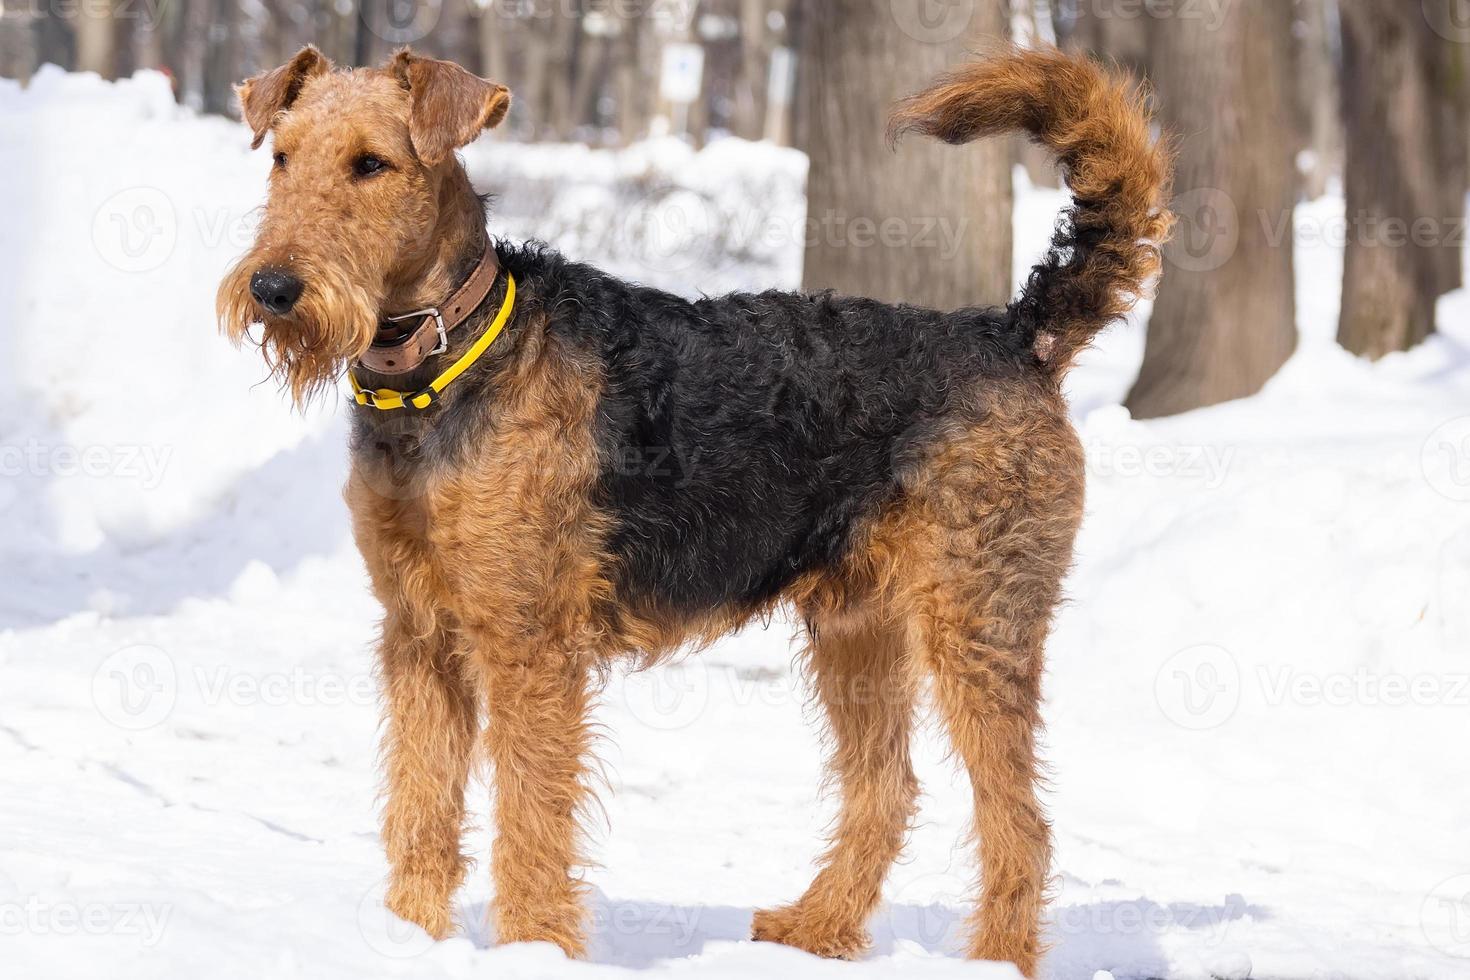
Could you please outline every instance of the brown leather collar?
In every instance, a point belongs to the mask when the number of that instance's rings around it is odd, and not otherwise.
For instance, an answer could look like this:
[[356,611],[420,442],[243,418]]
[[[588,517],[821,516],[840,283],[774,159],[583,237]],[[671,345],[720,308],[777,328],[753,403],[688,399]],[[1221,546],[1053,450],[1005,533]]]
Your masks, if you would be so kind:
[[[371,346],[359,359],[359,364],[368,371],[389,376],[406,374],[418,368],[430,357],[444,352],[448,347],[448,334],[464,322],[488,296],[498,277],[500,267],[493,243],[487,243],[485,253],[466,281],[439,307],[433,307],[394,317],[387,317],[387,326],[381,326]],[[399,327],[396,323],[419,320],[417,326]]]

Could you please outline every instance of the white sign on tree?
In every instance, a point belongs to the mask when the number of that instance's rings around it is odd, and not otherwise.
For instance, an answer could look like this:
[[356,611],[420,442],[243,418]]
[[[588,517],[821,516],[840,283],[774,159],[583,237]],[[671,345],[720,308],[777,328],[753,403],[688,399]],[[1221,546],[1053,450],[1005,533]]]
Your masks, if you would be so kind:
[[660,91],[663,98],[670,102],[687,106],[697,100],[701,91],[704,62],[704,51],[701,45],[685,43],[675,43],[664,46],[663,52]]

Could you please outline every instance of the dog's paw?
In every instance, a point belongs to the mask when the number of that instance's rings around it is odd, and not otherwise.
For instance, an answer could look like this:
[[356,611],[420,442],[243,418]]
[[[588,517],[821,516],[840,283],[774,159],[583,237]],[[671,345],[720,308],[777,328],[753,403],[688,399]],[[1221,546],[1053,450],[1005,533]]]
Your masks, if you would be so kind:
[[755,941],[773,942],[798,948],[822,957],[836,959],[855,959],[867,949],[870,939],[864,928],[806,908],[800,905],[788,905],[780,908],[756,911],[753,919],[752,936]]
[[442,882],[421,877],[403,877],[392,882],[385,898],[385,904],[390,912],[402,919],[420,926],[435,940],[445,939],[454,931],[454,925],[450,910],[450,900]]
[[575,959],[584,957],[586,953],[585,916],[581,905],[572,899],[533,906],[497,902],[495,913],[496,941],[501,944],[525,942],[550,942],[561,948],[568,957]]

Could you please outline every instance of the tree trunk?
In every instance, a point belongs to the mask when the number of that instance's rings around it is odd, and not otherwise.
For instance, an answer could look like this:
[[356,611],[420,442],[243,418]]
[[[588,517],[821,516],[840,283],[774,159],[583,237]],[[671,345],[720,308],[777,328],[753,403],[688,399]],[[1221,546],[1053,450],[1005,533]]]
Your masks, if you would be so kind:
[[94,72],[104,78],[116,78],[116,32],[111,2],[102,2],[79,6],[76,21],[76,46],[77,70]]
[[1163,125],[1180,140],[1174,208],[1180,219],[1174,240],[1166,248],[1163,280],[1148,331],[1144,364],[1126,403],[1137,419],[1169,415],[1256,393],[1293,352],[1296,343],[1293,262],[1293,205],[1296,188],[1292,132],[1291,6],[1276,0],[1240,0],[1227,6],[1216,31],[1202,18],[1159,18],[1152,23],[1158,39],[1152,56]]
[[1343,135],[1338,65],[1340,44],[1336,33],[1336,0],[1298,0],[1299,30],[1297,35],[1299,72],[1297,85],[1299,126],[1303,135],[1300,148],[1309,153],[1302,176],[1304,194],[1311,200],[1327,193],[1329,180],[1343,172]]
[[1442,189],[1445,149],[1434,129],[1442,120],[1442,99],[1433,87],[1435,45],[1450,43],[1434,33],[1417,5],[1407,5],[1398,0],[1357,0],[1343,5],[1343,102],[1347,139],[1346,186],[1347,241],[1339,342],[1351,352],[1372,358],[1411,348],[1434,330],[1435,301],[1450,278],[1444,263],[1460,259],[1455,237],[1447,233],[1447,196]]
[[0,77],[14,78],[24,82],[31,76],[37,66],[35,59],[37,53],[35,21],[38,15],[33,13],[17,13],[10,16],[0,15]]
[[617,103],[617,123],[622,143],[626,145],[647,135],[650,129],[656,92],[657,79],[649,63],[657,47],[652,36],[652,19],[647,17],[630,17],[622,21],[616,42],[618,53],[613,72]]
[[808,290],[824,289],[945,309],[1006,303],[1011,294],[1011,147],[1002,139],[957,148],[914,140],[892,153],[884,142],[887,113],[896,101],[925,87],[939,74],[965,61],[969,50],[1006,36],[1007,18],[1004,0],[989,0],[947,8],[968,15],[967,23],[926,20],[924,0],[807,0],[801,14],[797,138],[810,157],[804,284]]
[[237,112],[237,101],[234,92],[234,86],[241,74],[238,70],[237,59],[240,13],[236,4],[228,0],[213,0],[211,20],[206,42],[207,54],[204,69],[203,109],[207,112],[224,115]]
[[[1150,70],[1151,38],[1155,30],[1155,21],[1167,15],[1155,14],[1147,3],[1129,3],[1119,0],[1110,5],[1099,6],[1086,0],[1052,0],[1052,13],[1060,47],[1090,53],[1099,58],[1114,60],[1140,77],[1146,76]],[[1173,8],[1163,7],[1169,17],[1173,16]]]
[[572,102],[572,91],[575,84],[576,68],[584,38],[581,22],[582,3],[569,1],[552,5],[553,14],[548,20],[552,31],[547,66],[550,104],[547,117],[555,139],[565,141],[570,139],[576,124]]
[[731,128],[735,135],[748,140],[759,140],[763,134],[767,112],[766,90],[771,46],[768,42],[767,17],[770,12],[770,0],[740,0],[739,13],[740,23],[738,72],[734,80]]
[[[1436,147],[1437,169],[1444,204],[1435,214],[1443,219],[1448,241],[1436,249],[1440,268],[1436,289],[1441,294],[1457,290],[1464,285],[1462,256],[1466,215],[1466,195],[1470,188],[1470,52],[1464,44],[1435,34],[1429,40],[1431,56],[1425,60],[1430,70],[1431,92],[1437,104],[1437,116],[1430,129],[1437,138]],[[1443,4],[1460,3],[1464,0],[1429,0]]]

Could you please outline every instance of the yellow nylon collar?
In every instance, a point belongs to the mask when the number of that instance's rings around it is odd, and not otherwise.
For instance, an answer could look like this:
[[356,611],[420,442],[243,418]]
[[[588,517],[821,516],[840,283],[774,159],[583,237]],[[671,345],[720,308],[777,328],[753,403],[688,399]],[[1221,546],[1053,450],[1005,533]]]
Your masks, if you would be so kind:
[[426,409],[437,401],[444,389],[480,358],[502,332],[512,312],[516,291],[514,277],[506,270],[506,296],[493,322],[465,353],[426,387],[416,392],[405,392],[389,389],[368,390],[363,387],[349,368],[348,374],[357,404],[386,411],[408,408]]

